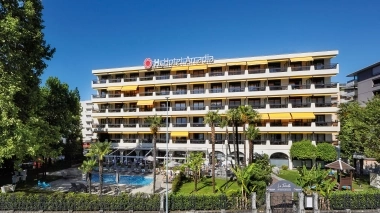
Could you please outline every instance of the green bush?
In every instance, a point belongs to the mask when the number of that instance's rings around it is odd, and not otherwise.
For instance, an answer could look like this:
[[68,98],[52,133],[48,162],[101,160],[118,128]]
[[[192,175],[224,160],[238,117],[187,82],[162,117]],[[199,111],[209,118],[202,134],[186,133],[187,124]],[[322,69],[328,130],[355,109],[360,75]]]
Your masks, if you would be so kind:
[[379,209],[380,207],[380,191],[376,190],[372,190],[368,191],[359,192],[347,191],[337,191],[333,193],[330,197],[330,207],[335,210],[339,210],[350,209],[354,210],[363,209]]
[[186,177],[185,176],[183,173],[184,172],[180,172],[178,175],[177,174],[173,180],[172,185],[172,192],[174,193],[178,192],[180,188],[182,185],[182,184]]
[[281,168],[283,170],[288,170],[288,166],[286,165],[282,165]]
[[249,208],[251,205],[250,199],[244,203],[244,199],[235,196],[231,197],[224,195],[179,195],[171,194],[169,198],[169,209],[172,211],[177,211],[200,210],[218,210],[222,209],[231,210],[235,210],[244,209],[244,206]]

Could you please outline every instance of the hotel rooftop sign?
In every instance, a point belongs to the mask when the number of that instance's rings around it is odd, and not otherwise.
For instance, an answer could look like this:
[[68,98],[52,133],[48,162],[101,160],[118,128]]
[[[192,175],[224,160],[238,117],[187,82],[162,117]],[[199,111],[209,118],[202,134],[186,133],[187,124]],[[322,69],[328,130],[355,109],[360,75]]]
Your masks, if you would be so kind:
[[207,64],[214,63],[214,57],[207,54],[205,56],[201,57],[192,57],[194,58],[187,57],[183,58],[163,59],[154,59],[146,58],[144,61],[144,66],[146,69],[159,68],[167,68],[177,66],[185,66],[194,65]]

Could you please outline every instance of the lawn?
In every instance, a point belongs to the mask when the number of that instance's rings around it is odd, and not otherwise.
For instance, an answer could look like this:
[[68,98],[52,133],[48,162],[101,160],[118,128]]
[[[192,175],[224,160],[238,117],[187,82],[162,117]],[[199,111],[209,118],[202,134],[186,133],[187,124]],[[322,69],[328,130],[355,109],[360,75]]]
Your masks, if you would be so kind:
[[[365,191],[373,188],[369,185],[369,176],[362,176],[355,179],[354,179],[353,183],[353,187],[354,191]],[[297,170],[281,170],[279,175],[278,176],[286,180],[296,183],[296,180],[299,176],[299,174]]]
[[[177,193],[180,194],[206,194],[213,194],[212,189],[212,179],[210,178],[205,178],[200,182],[199,182],[197,187],[199,191],[195,192],[194,191],[194,182],[192,181],[184,182],[180,189]],[[237,181],[228,181],[230,180],[216,178],[216,189],[220,188],[221,186],[226,187],[227,191],[230,190],[236,190],[240,188],[236,182]]]

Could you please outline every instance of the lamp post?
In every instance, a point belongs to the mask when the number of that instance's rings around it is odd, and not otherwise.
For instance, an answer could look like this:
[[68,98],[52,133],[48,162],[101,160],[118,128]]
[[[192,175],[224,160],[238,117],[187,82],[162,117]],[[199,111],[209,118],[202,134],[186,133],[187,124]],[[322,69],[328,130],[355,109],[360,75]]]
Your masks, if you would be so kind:
[[166,202],[165,200],[166,213],[168,213],[168,160],[169,156],[168,145],[169,141],[168,128],[169,127],[168,120],[168,114],[169,108],[168,103],[169,97],[166,97],[166,159],[165,157],[166,163]]

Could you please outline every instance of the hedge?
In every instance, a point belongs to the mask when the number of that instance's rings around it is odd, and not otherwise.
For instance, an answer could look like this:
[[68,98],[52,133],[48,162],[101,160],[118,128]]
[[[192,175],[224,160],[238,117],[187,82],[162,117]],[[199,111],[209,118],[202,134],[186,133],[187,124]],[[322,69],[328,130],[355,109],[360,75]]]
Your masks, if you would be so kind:
[[[101,210],[106,211],[127,211],[131,210],[136,211],[160,211],[160,195],[156,194],[152,195],[148,194],[124,194],[117,196],[104,195],[102,196],[85,194],[83,193],[57,193],[59,192],[51,194],[36,194],[12,193],[0,194],[0,210],[31,211],[37,211],[41,210],[46,211],[66,211],[70,210],[75,211],[97,211]],[[228,210],[245,209],[249,208],[251,206],[250,201],[244,202],[240,197],[228,197],[224,195],[178,195],[170,194],[169,199],[169,208],[171,211],[182,210],[217,210],[224,209]]]
[[330,197],[330,207],[335,210],[339,210],[350,209],[354,210],[365,209],[379,209],[380,207],[380,191],[376,190],[371,190],[367,191],[358,192],[352,191],[337,191],[333,193]]

